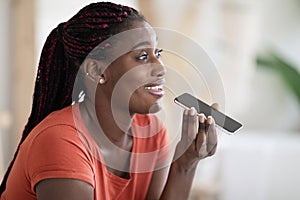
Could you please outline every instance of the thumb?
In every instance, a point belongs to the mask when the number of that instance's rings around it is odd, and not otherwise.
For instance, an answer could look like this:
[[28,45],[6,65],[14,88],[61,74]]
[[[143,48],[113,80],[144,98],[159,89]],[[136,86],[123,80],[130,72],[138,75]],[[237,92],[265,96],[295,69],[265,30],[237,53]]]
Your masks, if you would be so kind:
[[218,103],[214,103],[211,105],[214,109],[219,110],[220,107]]

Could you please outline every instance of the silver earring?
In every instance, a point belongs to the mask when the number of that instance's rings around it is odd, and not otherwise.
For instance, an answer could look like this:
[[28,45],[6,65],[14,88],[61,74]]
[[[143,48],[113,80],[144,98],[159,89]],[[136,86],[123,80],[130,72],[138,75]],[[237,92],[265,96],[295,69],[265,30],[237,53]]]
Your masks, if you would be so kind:
[[86,76],[89,76],[89,73],[86,73]]
[[104,78],[102,76],[99,80],[99,82],[101,85],[105,83],[106,82]]

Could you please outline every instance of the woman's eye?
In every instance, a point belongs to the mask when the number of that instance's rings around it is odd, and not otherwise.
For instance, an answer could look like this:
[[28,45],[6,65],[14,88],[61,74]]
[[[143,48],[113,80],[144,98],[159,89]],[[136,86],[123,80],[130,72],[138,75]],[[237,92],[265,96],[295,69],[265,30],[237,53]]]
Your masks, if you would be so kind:
[[147,60],[148,56],[149,55],[145,52],[144,52],[136,58],[141,61]]
[[[149,58],[149,54],[145,51],[143,51],[137,58],[137,60],[141,61],[145,61]],[[161,49],[159,50],[155,50],[155,53],[154,51],[156,58],[160,58],[161,56],[161,54],[163,50]]]
[[155,53],[157,58],[160,58],[163,51],[163,49],[159,49],[158,51],[157,49]]

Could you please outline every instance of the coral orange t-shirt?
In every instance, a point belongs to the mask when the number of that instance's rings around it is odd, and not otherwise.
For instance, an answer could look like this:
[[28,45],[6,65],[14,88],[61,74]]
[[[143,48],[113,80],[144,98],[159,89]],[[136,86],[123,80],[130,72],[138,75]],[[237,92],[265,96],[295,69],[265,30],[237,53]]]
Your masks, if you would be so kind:
[[131,128],[133,137],[133,145],[130,160],[130,177],[125,179],[115,175],[107,170],[106,164],[96,143],[89,134],[87,129],[83,124],[80,116],[78,103],[58,111],[53,112],[34,128],[21,146],[14,164],[7,181],[6,189],[1,196],[0,200],[33,200],[37,199],[35,191],[35,187],[37,183],[43,180],[51,178],[69,178],[76,179],[87,182],[94,187],[94,200],[128,200],[135,199],[140,200],[145,199],[151,180],[153,171],[159,167],[164,165],[168,159],[167,138],[165,129],[159,121],[154,115],[143,115],[135,114]]

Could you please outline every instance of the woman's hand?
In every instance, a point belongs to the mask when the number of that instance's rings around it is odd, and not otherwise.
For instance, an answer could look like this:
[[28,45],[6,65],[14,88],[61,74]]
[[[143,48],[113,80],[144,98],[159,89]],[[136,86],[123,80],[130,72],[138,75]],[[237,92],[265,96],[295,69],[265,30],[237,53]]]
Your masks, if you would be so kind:
[[[216,131],[214,119],[210,116],[207,117],[203,114],[197,115],[195,108],[194,108],[184,110],[183,114],[182,127],[182,134],[181,139],[177,145],[175,153],[176,165],[180,167],[180,169],[186,170],[193,169],[197,166],[198,162],[202,159],[215,154],[217,147],[217,131]],[[218,110],[218,104],[213,104],[212,107]]]
[[[166,183],[161,195],[159,199],[184,199],[188,199],[190,191],[193,181],[198,161],[204,158],[215,154],[217,146],[217,133],[215,127],[215,123],[213,118],[208,116],[207,118],[202,114],[197,116],[196,110],[193,108],[184,110],[183,114],[182,129],[182,135],[180,140],[176,147],[174,158],[176,160],[171,164]],[[154,172],[155,174],[152,180],[152,187],[148,195],[148,199],[158,199],[157,197],[160,192],[160,186],[162,174],[166,174],[166,172],[161,170]],[[216,109],[218,109],[218,105],[216,104],[211,105]]]

